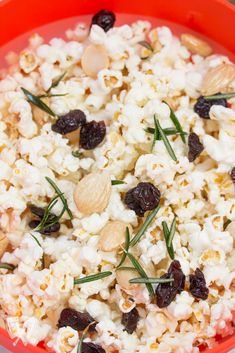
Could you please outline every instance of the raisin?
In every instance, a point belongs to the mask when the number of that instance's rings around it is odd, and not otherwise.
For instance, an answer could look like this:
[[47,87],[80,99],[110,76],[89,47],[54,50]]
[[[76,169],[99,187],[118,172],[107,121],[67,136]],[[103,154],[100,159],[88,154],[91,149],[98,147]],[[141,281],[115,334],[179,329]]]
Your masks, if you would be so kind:
[[234,184],[235,184],[235,167],[233,167],[230,173],[231,178]]
[[190,279],[189,277],[190,283],[190,287],[189,289],[192,295],[196,298],[200,299],[205,300],[208,298],[209,290],[206,285],[206,283],[204,275],[202,271],[198,268],[197,268],[194,275],[190,275]]
[[158,307],[162,308],[166,307],[175,299],[176,295],[180,293],[184,290],[185,284],[185,276],[181,269],[180,261],[174,260],[171,264],[168,270],[167,274],[164,275],[160,278],[173,278],[174,280],[173,282],[167,283],[159,283],[156,289],[156,299]]
[[76,109],[77,110],[73,110],[68,113],[64,115],[59,117],[55,124],[54,123],[51,127],[53,131],[63,135],[71,132],[76,130],[80,127],[86,123],[86,117],[83,111]]
[[36,205],[29,205],[29,210],[30,208],[31,213],[37,216],[41,219],[43,218],[45,210],[43,209],[45,208],[34,206]]
[[113,27],[116,20],[116,17],[114,13],[110,11],[106,10],[101,10],[95,14],[92,18],[92,25],[97,25],[103,29],[106,32]]
[[92,121],[82,126],[80,133],[80,145],[83,149],[88,150],[93,149],[99,145],[103,140],[106,134],[106,127],[104,121],[96,122],[97,121]]
[[124,201],[128,208],[135,211],[136,215],[140,216],[144,216],[144,213],[149,210],[153,210],[159,204],[160,198],[160,192],[152,183],[146,182],[141,182],[135,187],[129,190],[126,194],[124,198]]
[[[83,313],[70,308],[66,308],[62,310],[58,323],[58,328],[69,326],[78,331],[82,331],[89,325],[93,322],[95,321],[87,312]],[[94,332],[95,330],[96,322],[89,327],[89,332]]]
[[95,344],[91,342],[83,342],[82,345],[82,353],[105,353],[105,350],[99,345]]
[[189,149],[188,154],[188,158],[189,162],[192,162],[200,155],[204,148],[203,144],[201,143],[197,134],[195,133],[190,133],[188,139],[188,145]]
[[[197,100],[196,104],[194,106],[194,111],[202,118],[206,119],[210,119],[209,113],[210,109],[213,105],[221,105],[225,107],[227,107],[228,106],[227,101],[226,99],[220,98],[212,100],[206,100],[204,96],[200,96]],[[218,92],[217,94],[219,94]]]
[[[39,231],[42,234],[46,235],[50,235],[51,233],[58,232],[60,229],[60,223],[57,222],[52,225],[49,225],[45,224],[44,228]],[[28,224],[31,229],[35,229],[40,223],[40,220],[33,220],[28,223],[30,224]]]
[[139,313],[137,309],[135,308],[133,308],[130,312],[126,313],[123,313],[122,318],[122,325],[124,325],[125,329],[128,333],[129,334],[131,334],[136,330],[138,322],[140,317],[139,318]]

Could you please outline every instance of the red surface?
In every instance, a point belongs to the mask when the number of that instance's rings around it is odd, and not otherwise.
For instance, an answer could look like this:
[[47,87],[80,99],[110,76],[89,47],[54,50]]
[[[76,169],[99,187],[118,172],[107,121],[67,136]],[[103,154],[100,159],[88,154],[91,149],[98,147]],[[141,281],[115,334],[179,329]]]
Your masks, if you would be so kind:
[[[93,13],[102,8],[106,8],[116,12],[143,15],[154,16],[175,22],[184,25],[213,39],[230,51],[235,54],[235,7],[223,0],[143,0],[145,1],[135,0],[130,1],[124,0],[68,0],[64,1],[44,0],[4,0],[0,2],[0,46],[19,35],[41,25],[54,21],[75,16]],[[0,329],[0,344],[16,353],[45,353],[44,349],[37,347],[25,346],[19,342],[15,347],[6,332]],[[226,353],[235,346],[235,335],[225,340],[212,350],[207,353]]]

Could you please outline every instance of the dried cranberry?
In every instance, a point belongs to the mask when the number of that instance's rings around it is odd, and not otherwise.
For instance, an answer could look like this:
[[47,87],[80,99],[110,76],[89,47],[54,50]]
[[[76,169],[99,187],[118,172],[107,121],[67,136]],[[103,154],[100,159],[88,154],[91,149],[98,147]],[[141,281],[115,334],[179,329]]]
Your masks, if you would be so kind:
[[64,115],[59,117],[55,124],[54,123],[51,127],[53,131],[63,135],[71,132],[76,130],[80,127],[86,123],[86,117],[83,111],[76,109],[77,110],[73,110],[68,113]]
[[83,342],[82,345],[82,353],[105,353],[105,350],[100,346],[91,342]]
[[203,144],[201,143],[197,134],[195,133],[190,133],[188,139],[188,148],[189,146],[188,156],[189,162],[192,162],[200,155],[204,148]]
[[209,290],[206,285],[206,283],[204,275],[202,271],[198,268],[197,268],[194,275],[190,275],[190,279],[189,277],[190,283],[190,287],[189,289],[192,295],[196,298],[200,299],[205,300],[208,298]]
[[126,313],[125,312],[122,316],[122,325],[124,325],[125,329],[128,333],[129,334],[131,334],[136,330],[138,322],[140,317],[139,318],[139,313],[137,309],[135,308],[133,308],[130,312]]
[[156,289],[156,298],[158,307],[162,308],[166,307],[175,299],[176,295],[180,293],[184,290],[185,284],[185,276],[181,269],[180,261],[174,260],[171,264],[168,270],[167,274],[164,275],[160,278],[173,278],[174,281],[169,283],[159,283]]
[[[197,100],[196,104],[194,106],[194,111],[202,118],[206,119],[210,119],[209,113],[210,109],[213,105],[221,105],[225,107],[227,107],[228,106],[227,101],[226,99],[220,98],[212,100],[206,100],[204,96],[200,96]],[[218,92],[217,94],[219,94]]]
[[92,121],[82,126],[80,133],[80,145],[83,149],[88,150],[93,149],[99,145],[103,140],[106,134],[106,127],[104,121],[98,121],[100,122]]
[[160,198],[160,192],[152,183],[146,182],[141,182],[135,187],[129,190],[126,194],[124,198],[124,201],[126,205],[127,205],[129,209],[134,210],[137,215],[142,217],[146,211],[151,210],[153,210],[159,204]]
[[230,173],[231,178],[234,184],[235,184],[235,167],[233,167]]
[[116,20],[116,17],[114,13],[110,11],[106,10],[101,10],[95,14],[92,18],[92,25],[97,25],[103,29],[106,32],[113,27]]
[[[90,315],[89,313],[85,312],[86,313],[79,312],[73,309],[69,308],[66,308],[62,310],[58,323],[58,328],[69,326],[78,331],[82,331],[89,325],[93,322],[95,321]],[[89,332],[94,332],[95,330],[96,322],[89,327]]]
[[[40,233],[46,235],[50,235],[52,233],[58,232],[60,229],[60,223],[56,222],[55,224],[49,225],[46,223],[43,228],[39,231]],[[28,224],[31,229],[35,229],[40,223],[40,220],[33,220],[28,223],[30,224]]]

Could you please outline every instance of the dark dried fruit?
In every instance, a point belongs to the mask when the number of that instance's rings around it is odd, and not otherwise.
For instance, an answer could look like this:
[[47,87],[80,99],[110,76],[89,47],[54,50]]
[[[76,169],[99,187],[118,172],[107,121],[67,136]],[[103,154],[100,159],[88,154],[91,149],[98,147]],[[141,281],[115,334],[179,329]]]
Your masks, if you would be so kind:
[[53,131],[63,135],[71,132],[76,130],[80,127],[86,123],[86,117],[83,111],[76,109],[77,110],[73,110],[68,113],[64,115],[59,117],[55,124],[54,123],[51,127]]
[[[221,105],[225,107],[227,107],[228,106],[227,101],[226,99],[220,98],[213,100],[208,100],[203,97],[205,96],[200,96],[197,100],[196,104],[194,106],[194,111],[202,118],[206,119],[210,119],[209,113],[210,109],[213,105]],[[219,94],[218,92],[217,94]]]
[[125,331],[127,331],[129,335],[130,334],[131,334],[136,330],[139,319],[140,318],[138,310],[135,308],[133,308],[130,312],[126,313],[123,313],[122,318],[121,324],[125,327]]
[[83,149],[88,150],[94,149],[96,147],[102,142],[106,134],[106,127],[104,121],[98,121],[100,122],[92,121],[82,126],[80,133],[80,145]]
[[144,216],[144,213],[149,210],[153,210],[159,204],[160,198],[160,192],[152,183],[144,182],[140,182],[136,187],[131,189],[127,192],[125,196],[124,201],[128,208],[135,211],[136,215],[140,216]]
[[[52,233],[58,232],[60,229],[60,223],[57,222],[51,225],[49,225],[45,224],[44,228],[38,231],[42,234],[46,235],[50,235]],[[40,220],[33,220],[28,223],[30,224],[28,224],[31,229],[35,229],[40,223]]]
[[29,210],[30,208],[31,213],[39,217],[39,218],[43,218],[45,210],[43,209],[45,208],[34,206],[36,205],[29,205]]
[[91,342],[83,342],[82,345],[82,353],[105,353],[105,350],[99,345],[95,344]]
[[116,17],[114,13],[110,11],[106,10],[101,10],[95,14],[92,18],[92,25],[97,25],[103,29],[106,32],[113,27],[116,20]]
[[230,173],[231,178],[234,184],[235,184],[235,167],[233,167]]
[[[95,321],[90,315],[89,313],[85,312],[86,313],[79,312],[73,309],[69,308],[66,308],[62,310],[58,323],[58,328],[69,326],[73,328],[74,330],[81,331],[85,330],[86,327]],[[89,327],[89,332],[94,332],[95,330],[96,322]]]
[[203,144],[201,143],[197,134],[195,133],[190,133],[188,139],[188,148],[189,146],[188,157],[189,161],[192,162],[200,155],[204,148]]
[[192,295],[196,298],[200,299],[205,300],[208,298],[209,290],[206,285],[206,283],[204,275],[202,271],[198,268],[197,268],[194,275],[190,275],[190,279],[189,277],[190,283],[190,287],[189,289]]
[[175,299],[176,295],[180,293],[184,290],[185,284],[185,276],[181,269],[180,261],[174,260],[171,264],[168,270],[167,274],[164,275],[160,278],[173,278],[174,280],[173,282],[167,283],[159,283],[156,289],[156,299],[158,307],[162,308],[166,307]]

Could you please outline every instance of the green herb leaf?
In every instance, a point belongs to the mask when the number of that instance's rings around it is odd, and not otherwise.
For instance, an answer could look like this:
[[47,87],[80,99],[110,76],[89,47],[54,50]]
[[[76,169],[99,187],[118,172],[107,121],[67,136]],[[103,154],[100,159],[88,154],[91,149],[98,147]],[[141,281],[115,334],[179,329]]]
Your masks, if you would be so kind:
[[168,244],[167,242],[168,247],[171,247],[174,235],[175,235],[176,227],[176,217],[174,217],[173,222],[172,222],[168,238]]
[[[127,255],[130,260],[137,271],[141,277],[147,279],[148,277],[146,273],[140,264],[135,258],[132,254],[128,253],[127,254]],[[154,296],[154,290],[151,283],[146,283],[146,286],[148,290],[149,294],[151,298]]]
[[228,226],[232,221],[229,219],[224,223],[223,228],[224,232]]
[[65,72],[57,77],[53,80],[51,85],[47,91],[46,91],[47,93],[50,92],[51,89],[57,86],[60,82],[65,76],[67,74],[66,70]]
[[127,252],[129,251],[130,243],[130,236],[129,229],[130,228],[126,227],[125,238],[125,247],[120,262],[117,267],[118,268],[123,264],[127,256]]
[[118,267],[117,266],[116,271],[128,270],[129,271],[137,271],[136,268],[127,266],[120,266],[122,267]]
[[126,184],[126,182],[121,180],[112,180],[111,183],[113,185],[117,185]]
[[186,141],[184,133],[181,125],[177,117],[174,112],[171,108],[169,104],[165,101],[162,101],[166,104],[167,104],[170,110],[170,118],[175,126],[180,135],[183,142],[184,143],[186,143]]
[[91,325],[95,324],[96,322],[95,320],[94,322],[90,323],[84,330],[79,341],[77,352],[78,353],[82,353],[82,345],[85,337]]
[[205,96],[203,97],[207,100],[225,99],[229,99],[235,97],[235,92],[230,92],[232,93],[221,93],[213,95]]
[[54,97],[59,97],[68,95],[68,93],[58,94],[52,94],[48,93],[46,94],[45,94],[37,96],[38,98],[42,98],[49,97],[47,98]]
[[137,43],[149,50],[153,52],[154,50],[150,43],[146,41],[141,41]]
[[151,151],[153,151],[156,141],[158,140],[160,135],[159,132],[156,122],[156,119],[154,115],[154,126],[155,126],[154,130],[154,134],[152,146]]
[[141,278],[135,278],[130,280],[129,282],[132,283],[141,283],[146,284],[150,283],[154,284],[163,283],[169,283],[174,281],[174,279],[170,278],[145,278],[139,277]]
[[77,151],[72,151],[72,155],[76,158],[80,158],[81,154],[82,153],[78,151],[80,150],[75,150]]
[[168,139],[160,125],[159,121],[156,118],[156,122],[158,129],[158,130],[161,136],[167,150],[169,154],[174,161],[177,161],[177,158]]
[[22,86],[21,88],[23,92],[27,98],[29,102],[36,106],[43,111],[50,115],[55,117],[56,115],[40,98],[34,95],[24,88]]
[[[42,269],[46,268],[45,267],[45,260],[44,251],[41,259],[42,265]],[[38,246],[42,248],[42,246],[40,242],[38,240],[34,235],[30,233],[30,234],[34,240],[35,240],[38,245]]]
[[112,275],[112,272],[110,271],[104,271],[106,272],[102,272],[95,274],[91,275],[81,278],[74,279],[74,283],[75,285],[79,284],[83,284],[84,283],[96,281],[102,279],[111,275]]
[[[166,136],[167,134],[167,136],[176,135],[180,133],[177,131],[178,130],[172,127],[168,127],[170,128],[164,128],[163,130]],[[145,132],[150,134],[154,134],[155,129],[150,127],[147,128],[143,130],[145,131]],[[183,132],[183,135],[185,136],[188,134],[185,132]],[[161,136],[158,136],[158,140],[161,140]]]
[[152,222],[158,212],[160,208],[159,204],[153,211],[149,213],[144,222],[137,233],[132,239],[130,243],[131,248],[132,247],[138,243],[142,237],[149,226]]
[[169,255],[172,260],[175,258],[173,245],[172,242],[170,247],[168,246],[169,236],[170,232],[168,227],[165,221],[163,221],[162,224],[164,237],[165,239],[167,250]]
[[12,271],[17,267],[11,264],[5,263],[0,263],[0,269],[4,269]]
[[58,187],[51,178],[47,177],[45,177],[48,182],[53,188],[63,204],[64,207],[68,214],[70,218],[70,220],[73,219],[73,216],[71,211],[68,206],[67,200],[65,199],[64,195]]

